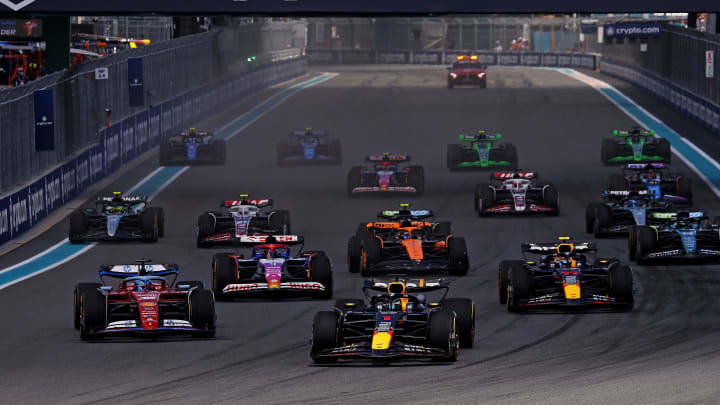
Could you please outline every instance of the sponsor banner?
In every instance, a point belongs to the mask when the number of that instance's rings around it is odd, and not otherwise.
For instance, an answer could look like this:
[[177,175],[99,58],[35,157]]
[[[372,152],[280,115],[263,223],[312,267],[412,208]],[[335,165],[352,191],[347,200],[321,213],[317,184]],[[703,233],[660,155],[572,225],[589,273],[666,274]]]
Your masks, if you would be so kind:
[[15,193],[9,198],[10,235],[13,237],[24,232],[30,228],[28,203],[28,199],[27,199],[29,188],[25,188]]
[[172,133],[170,136],[174,136],[174,134],[180,133],[183,129],[184,125],[183,106],[183,102],[182,97],[175,99],[173,104],[173,108]]
[[525,66],[541,66],[542,64],[542,54],[538,53],[525,53],[521,54],[521,64]]
[[[105,168],[105,144],[101,143],[92,147],[87,151],[88,155],[89,173],[90,179],[88,185],[93,183],[105,177],[108,173]],[[104,136],[100,139],[104,139]]]
[[87,153],[83,153],[81,156],[65,164],[61,168],[61,195],[63,203],[70,201],[73,198],[78,195],[78,165],[82,157],[86,157]]
[[[91,151],[86,151],[80,156],[75,160],[75,195],[70,195],[69,199],[71,199],[78,195],[83,190],[91,184],[92,184],[91,169]],[[69,201],[66,198],[65,201]]]
[[35,128],[35,151],[55,151],[54,112],[54,94],[53,89],[45,89],[43,90],[38,90],[34,92],[34,106]]
[[148,141],[149,147],[152,147],[158,145],[162,137],[162,128],[161,124],[162,120],[162,107],[157,106],[150,109],[148,113]]
[[105,131],[105,135],[103,141],[104,145],[105,173],[109,174],[115,171],[120,165],[122,160],[121,156],[120,141],[122,130],[122,123],[112,125],[109,129]]
[[137,156],[137,151],[135,147],[135,116],[127,119],[122,122],[122,129],[120,137],[120,151],[122,163],[128,162]]
[[412,59],[411,63],[416,64],[442,64],[442,52],[413,52]]
[[143,58],[128,58],[127,62],[128,66],[129,103],[129,107],[137,107],[144,106],[145,95],[144,92],[143,65]]
[[183,118],[180,124],[183,129],[190,124],[190,117],[193,117],[193,104],[192,99],[189,95],[185,95],[183,103]]
[[10,240],[12,236],[10,224],[10,197],[0,199],[0,243],[6,242]]
[[377,52],[377,63],[397,64],[401,64],[408,63],[408,54],[404,52]]
[[43,183],[45,190],[45,200],[48,213],[60,207],[63,203],[62,192],[62,167],[55,170],[45,176]]
[[[60,185],[61,181],[59,177],[51,177],[49,175],[44,178],[31,184],[27,189],[28,228],[35,224],[46,217],[49,211],[50,203],[53,203],[57,205],[61,205]],[[48,194],[49,190],[48,185],[53,186],[52,192],[53,192],[52,198],[48,198],[46,205],[46,197],[50,197]],[[51,174],[57,174],[60,170],[56,170]]]
[[375,53],[371,51],[347,51],[339,53],[339,57],[343,63],[371,63],[375,61]]
[[162,104],[161,109],[161,125],[162,139],[166,139],[172,136],[174,132],[173,118],[173,114],[174,110],[173,107],[174,105],[172,101],[167,102]]
[[604,24],[603,28],[604,36],[607,38],[626,38],[649,37],[657,37],[661,35],[662,28],[661,27],[661,23],[657,22],[653,23],[637,23],[634,22],[630,23],[624,23]]
[[592,34],[597,33],[598,26],[597,23],[581,23],[581,32],[584,34]]
[[148,119],[149,115],[149,111],[145,110],[135,115],[135,148],[138,154],[143,152],[150,148],[149,135],[148,136],[149,128],[149,124]]

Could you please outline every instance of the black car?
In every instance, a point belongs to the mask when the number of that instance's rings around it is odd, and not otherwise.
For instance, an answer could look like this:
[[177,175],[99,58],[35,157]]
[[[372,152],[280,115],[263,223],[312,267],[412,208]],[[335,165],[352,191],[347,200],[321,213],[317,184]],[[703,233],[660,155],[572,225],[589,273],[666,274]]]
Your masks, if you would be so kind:
[[653,226],[639,226],[632,229],[629,233],[629,258],[642,265],[669,261],[707,259],[717,260],[720,256],[720,217],[712,220],[701,211],[680,211],[678,212],[657,212],[652,214],[654,221]]
[[523,171],[511,172],[494,173],[490,175],[491,184],[478,184],[475,191],[475,211],[481,216],[503,214],[536,214],[559,215],[559,194],[557,188],[550,183],[541,183],[537,181],[538,173]]
[[593,233],[596,237],[619,236],[625,237],[633,226],[641,226],[652,223],[652,213],[666,211],[673,205],[666,200],[653,198],[649,191],[645,189],[636,191],[620,190],[607,190],[603,192],[603,202],[594,202],[589,204],[586,209],[586,233]]
[[684,204],[688,205],[692,203],[692,183],[691,179],[681,174],[668,172],[668,166],[662,163],[633,163],[622,166],[622,174],[612,174],[608,177],[607,184],[607,189],[633,191],[648,190],[653,199],[664,199],[675,204]]
[[602,143],[601,152],[601,159],[604,165],[619,165],[629,163],[671,163],[671,145],[667,139],[657,137],[653,130],[649,130],[639,127],[634,127],[628,131],[615,130],[613,133],[616,139],[604,139]]
[[219,139],[215,139],[211,132],[203,131],[199,131],[194,128],[190,128],[177,136],[172,137],[162,142],[159,148],[159,166],[187,165],[223,165],[226,160],[226,144],[225,140]]

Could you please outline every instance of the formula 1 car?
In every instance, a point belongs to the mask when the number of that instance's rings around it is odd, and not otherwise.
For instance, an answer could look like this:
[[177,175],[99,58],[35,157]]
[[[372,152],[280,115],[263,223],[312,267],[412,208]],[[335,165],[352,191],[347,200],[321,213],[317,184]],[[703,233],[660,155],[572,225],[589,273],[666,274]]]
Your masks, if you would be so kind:
[[[632,310],[634,303],[634,283],[631,269],[614,258],[596,260],[597,248],[594,243],[575,243],[570,237],[560,237],[556,243],[522,243],[523,260],[507,260],[501,262],[498,271],[498,290],[499,302],[507,307],[508,312],[516,312],[533,308],[562,307],[568,308],[589,307],[605,307],[618,310]],[[539,260],[528,260],[526,253],[539,256]]]
[[348,175],[347,190],[349,196],[385,193],[403,193],[421,195],[424,190],[424,169],[420,166],[410,166],[399,169],[399,164],[411,161],[411,157],[406,155],[394,155],[386,152],[381,155],[374,155],[366,157],[367,162],[373,163],[373,169],[362,167],[352,167]]
[[[464,298],[445,298],[450,285],[442,280],[373,280],[366,280],[363,290],[366,299],[338,299],[332,311],[320,311],[314,318],[311,357],[315,363],[324,364],[336,362],[340,359],[368,359],[382,364],[402,358],[430,358],[434,361],[455,362],[460,348],[471,348],[474,342],[475,328],[475,306],[472,300]],[[425,293],[442,292],[441,297],[428,302]]]
[[617,190],[631,190],[635,191],[648,189],[653,199],[664,199],[672,202],[675,204],[692,204],[692,184],[691,179],[680,174],[668,173],[668,167],[662,163],[635,163],[622,166],[623,174],[611,174],[608,178],[607,185],[608,189]]
[[166,140],[161,143],[159,149],[159,165],[164,166],[202,164],[211,164],[224,165],[226,158],[226,144],[225,140],[219,139],[213,139],[213,134],[205,131],[198,131],[194,128],[190,128],[189,130]]
[[720,259],[720,219],[716,217],[712,222],[703,212],[696,212],[682,211],[680,212],[656,212],[651,215],[655,221],[652,226],[638,226],[630,230],[629,237],[629,257],[640,265],[651,264],[655,262],[683,259]]
[[603,194],[604,202],[594,202],[589,204],[586,210],[586,233],[593,233],[595,237],[614,236],[627,236],[630,229],[634,226],[642,226],[652,223],[652,213],[667,211],[672,204],[663,199],[653,199],[649,191],[645,189],[636,191],[618,190],[606,190]]
[[462,55],[457,57],[456,61],[452,66],[448,68],[447,85],[448,89],[452,89],[456,86],[469,85],[479,86],[481,88],[487,88],[487,77],[486,66],[479,62],[477,55]]
[[156,242],[158,238],[164,236],[164,212],[162,208],[156,207],[147,207],[148,201],[147,196],[125,196],[120,192],[114,192],[112,196],[97,196],[95,208],[83,208],[75,210],[70,216],[69,233],[69,241],[74,244],[86,242],[121,241],[135,240],[149,242]]
[[532,172],[505,172],[491,174],[490,179],[493,183],[489,184],[480,184],[476,187],[475,196],[475,211],[481,216],[495,214],[518,214],[541,213],[552,215],[559,215],[559,195],[555,186],[549,183],[540,184],[536,182],[538,175]]
[[653,130],[645,130],[639,127],[634,127],[629,131],[623,131],[615,130],[613,133],[617,139],[604,139],[602,143],[601,154],[601,159],[604,165],[613,165],[622,164],[630,162],[639,163],[670,163],[671,159],[671,147],[669,142],[663,138],[656,137]]
[[198,217],[198,226],[197,247],[206,247],[221,244],[236,244],[241,242],[243,236],[278,234],[285,234],[290,233],[290,216],[287,210],[270,210],[274,201],[270,199],[248,199],[248,194],[242,194],[240,200],[225,200],[219,206],[225,208],[227,212],[207,211]]
[[[187,281],[175,283],[178,273],[178,266],[174,264],[150,264],[151,260],[137,260],[136,264],[102,265],[99,273],[102,283],[79,283],[74,288],[74,328],[80,330],[80,335],[83,340],[102,338],[106,336],[127,336],[190,335],[196,337],[213,337],[215,333],[215,315],[214,298],[211,291],[205,289],[201,281]],[[108,279],[120,279],[120,284],[116,287],[107,284]]]
[[468,170],[494,170],[499,169],[516,170],[518,162],[516,147],[510,143],[495,144],[501,139],[501,134],[491,135],[485,133],[485,131],[479,131],[478,135],[460,135],[459,140],[469,144],[449,144],[447,150],[447,166],[451,171]]
[[249,257],[235,253],[216,253],[213,258],[212,273],[213,290],[218,300],[222,300],[249,295],[286,293],[307,294],[322,298],[332,298],[333,275],[330,258],[322,251],[305,251],[301,248],[297,254],[293,256],[290,246],[304,243],[301,237],[293,235],[276,235],[274,236],[246,236],[241,238],[243,246],[254,246]]
[[[439,224],[409,219],[398,221],[393,218],[389,221],[368,222],[359,226],[354,237],[348,244],[348,261],[350,265],[350,272],[354,270],[353,264],[359,262],[360,274],[365,277],[377,274],[402,273],[418,273],[423,274],[439,272],[446,272],[452,275],[462,276],[468,273],[469,262],[465,238],[455,237],[451,232],[451,224],[447,222]],[[432,215],[428,212],[424,215],[416,215],[414,219]]]
[[277,159],[279,165],[300,164],[331,164],[340,165],[342,162],[342,154],[340,141],[337,139],[329,139],[328,133],[324,131],[318,131],[311,128],[307,128],[303,131],[295,131],[291,132],[287,140],[279,141],[277,145]]

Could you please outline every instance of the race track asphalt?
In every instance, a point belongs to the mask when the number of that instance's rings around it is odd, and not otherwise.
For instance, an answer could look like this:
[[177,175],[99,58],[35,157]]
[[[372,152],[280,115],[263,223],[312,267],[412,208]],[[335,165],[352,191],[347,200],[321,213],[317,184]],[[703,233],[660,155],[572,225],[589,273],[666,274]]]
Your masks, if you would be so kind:
[[[191,168],[162,192],[154,202],[166,210],[166,237],[157,244],[101,245],[55,269],[0,291],[0,318],[4,323],[0,341],[0,389],[3,403],[260,403],[265,404],[326,403],[363,404],[378,401],[404,403],[717,403],[720,399],[720,293],[718,265],[633,266],[638,289],[633,313],[570,313],[510,314],[496,302],[496,271],[499,260],[519,258],[521,241],[551,241],[561,234],[584,240],[584,206],[597,199],[608,174],[615,171],[600,164],[600,141],[616,129],[635,124],[598,92],[556,71],[519,68],[490,68],[488,89],[464,88],[446,90],[443,67],[335,66],[321,69],[341,73],[333,79],[298,93],[229,142],[227,166]],[[217,339],[129,339],[84,343],[71,325],[72,287],[78,281],[95,281],[99,264],[127,262],[142,257],[179,263],[183,279],[200,279],[209,284],[211,254],[228,249],[198,250],[194,240],[196,215],[242,193],[275,199],[276,208],[291,210],[293,232],[305,236],[308,249],[325,249],[334,261],[335,297],[360,297],[361,277],[348,273],[345,262],[346,240],[359,222],[372,219],[377,212],[403,202],[435,210],[438,220],[452,220],[456,234],[467,237],[472,267],[469,276],[454,280],[450,296],[473,298],[477,305],[477,334],[474,349],[461,351],[459,362],[448,365],[405,361],[383,368],[360,362],[327,367],[313,365],[309,356],[309,342],[314,312],[329,308],[331,301],[306,300],[217,303],[218,327]],[[518,147],[521,168],[536,171],[560,190],[562,212],[559,217],[476,218],[472,200],[475,184],[487,181],[487,173],[450,173],[445,167],[445,147],[460,135],[479,129],[497,132]],[[422,198],[368,198],[349,200],[344,193],[348,167],[362,164],[364,155],[387,151],[412,155],[413,163],[425,166],[426,192]],[[293,129],[310,126],[326,130],[343,141],[344,164],[340,167],[278,167],[275,162],[275,143]],[[719,214],[716,196],[677,158],[673,167],[694,179],[696,205]],[[625,240],[599,240],[602,255],[627,259]],[[111,188],[128,187],[155,168],[155,156]],[[43,234],[42,241],[56,242],[66,235],[66,220]],[[21,260],[22,248],[0,259],[4,265]]]

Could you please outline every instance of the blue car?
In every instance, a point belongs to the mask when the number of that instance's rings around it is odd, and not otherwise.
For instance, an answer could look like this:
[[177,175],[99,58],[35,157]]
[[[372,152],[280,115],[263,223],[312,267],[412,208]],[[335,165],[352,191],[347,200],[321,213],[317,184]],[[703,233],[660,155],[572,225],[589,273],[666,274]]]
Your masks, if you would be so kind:
[[668,166],[662,163],[633,163],[622,166],[622,174],[612,174],[608,177],[607,184],[608,189],[619,190],[642,190],[647,189],[654,199],[663,199],[671,201],[675,204],[689,205],[692,204],[692,183],[691,179],[681,174],[669,172]]
[[224,165],[226,158],[226,144],[224,140],[217,139],[213,139],[213,134],[206,131],[199,131],[194,128],[188,130],[161,143],[159,153],[159,166],[191,165]]
[[324,131],[313,130],[312,128],[307,128],[302,131],[295,131],[291,132],[287,140],[279,141],[277,145],[277,157],[278,165],[307,164],[333,164],[338,165],[342,163],[342,158],[341,145],[339,139],[330,139],[328,133]]

